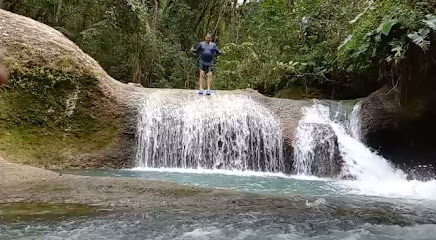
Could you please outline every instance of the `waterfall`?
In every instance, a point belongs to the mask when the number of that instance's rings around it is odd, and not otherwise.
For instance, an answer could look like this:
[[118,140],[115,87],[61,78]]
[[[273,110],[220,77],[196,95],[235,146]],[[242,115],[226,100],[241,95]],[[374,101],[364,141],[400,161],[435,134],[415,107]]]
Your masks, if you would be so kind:
[[337,138],[330,126],[326,124],[304,122],[299,124],[295,138],[294,146],[299,146],[294,148],[294,172],[299,175],[313,175],[327,177],[338,175],[340,172],[341,161],[337,145]]
[[284,172],[283,140],[281,124],[271,112],[250,98],[245,96],[228,94],[227,95],[197,96],[191,93],[185,96],[174,94],[165,94],[165,92],[155,92],[144,97],[139,116],[138,127],[137,157],[138,167],[147,168],[215,169],[226,170]]
[[[309,175],[316,174],[311,171],[314,164],[324,164],[325,153],[319,151],[317,145],[320,143],[328,147],[330,152],[334,151],[333,140],[332,136],[328,138],[330,142],[326,141],[326,134],[319,134],[319,132],[306,127],[309,123],[313,126],[328,126],[337,138],[337,147],[343,160],[341,173],[341,177],[351,177],[360,180],[405,180],[405,174],[400,170],[396,169],[385,159],[370,149],[361,142],[360,137],[360,122],[359,117],[360,105],[355,105],[351,113],[346,111],[341,103],[316,102],[313,106],[304,109],[304,116],[299,124],[294,145],[294,167],[298,174]],[[328,156],[330,162],[337,162],[332,155]]]
[[349,128],[351,136],[356,139],[360,141],[362,139],[361,134],[360,115],[360,111],[361,107],[360,104],[355,104],[355,105],[349,119]]

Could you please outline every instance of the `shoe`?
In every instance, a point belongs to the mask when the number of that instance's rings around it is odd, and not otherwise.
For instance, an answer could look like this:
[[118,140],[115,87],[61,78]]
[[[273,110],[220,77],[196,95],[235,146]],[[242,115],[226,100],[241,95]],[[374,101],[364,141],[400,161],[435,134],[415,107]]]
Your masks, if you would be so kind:
[[207,90],[206,93],[207,95],[211,95],[211,90]]
[[203,90],[199,90],[198,92],[201,96],[203,94]]

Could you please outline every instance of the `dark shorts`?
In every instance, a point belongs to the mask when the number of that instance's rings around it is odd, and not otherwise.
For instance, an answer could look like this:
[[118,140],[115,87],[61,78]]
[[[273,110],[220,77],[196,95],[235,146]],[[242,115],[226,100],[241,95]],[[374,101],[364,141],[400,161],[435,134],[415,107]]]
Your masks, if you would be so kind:
[[212,64],[207,64],[200,62],[199,63],[199,69],[205,72],[206,73],[213,72],[213,64],[211,63]]

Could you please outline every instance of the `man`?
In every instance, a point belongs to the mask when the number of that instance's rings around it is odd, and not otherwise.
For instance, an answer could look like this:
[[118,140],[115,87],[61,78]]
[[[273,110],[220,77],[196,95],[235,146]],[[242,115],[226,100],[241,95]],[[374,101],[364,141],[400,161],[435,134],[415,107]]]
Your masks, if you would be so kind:
[[206,94],[209,95],[211,94],[211,88],[213,76],[213,63],[215,55],[222,55],[218,48],[216,44],[212,42],[212,34],[208,33],[205,38],[205,41],[198,43],[196,50],[192,49],[194,53],[196,53],[199,57],[199,66],[200,70],[199,83],[199,94],[203,94],[203,80],[205,75],[207,75],[207,89]]
[[3,62],[4,60],[5,51],[0,49],[0,86],[8,83],[9,74]]

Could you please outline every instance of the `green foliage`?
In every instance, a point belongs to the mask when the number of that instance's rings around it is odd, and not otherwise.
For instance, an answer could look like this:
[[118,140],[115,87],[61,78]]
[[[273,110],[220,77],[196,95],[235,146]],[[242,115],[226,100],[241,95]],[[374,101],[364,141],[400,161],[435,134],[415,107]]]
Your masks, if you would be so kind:
[[408,49],[411,43],[416,44],[424,50],[428,49],[434,36],[432,32],[434,30],[436,19],[433,15],[425,13],[431,9],[424,10],[419,8],[426,1],[412,1],[390,0],[382,1],[370,2],[371,6],[370,10],[364,13],[356,23],[352,35],[352,39],[342,46],[338,55],[340,65],[350,72],[355,72],[364,71],[372,67],[376,67],[378,62],[386,60],[389,63],[396,63],[405,58]]
[[[429,50],[435,38],[436,22],[434,1],[426,0],[281,0],[247,1],[241,6],[227,0],[83,0],[43,0],[5,0],[4,5],[10,10],[36,19],[59,29],[99,62],[110,75],[124,82],[138,82],[147,87],[197,88],[197,66],[196,57],[187,51],[208,32],[214,33],[218,44],[226,54],[217,60],[215,87],[220,89],[255,88],[266,94],[273,95],[282,89],[290,87],[320,89],[334,98],[334,88],[352,88],[353,79],[377,79],[378,69],[386,64],[397,65],[405,59],[411,46],[418,46],[425,51]],[[369,80],[367,84],[375,84]]]

